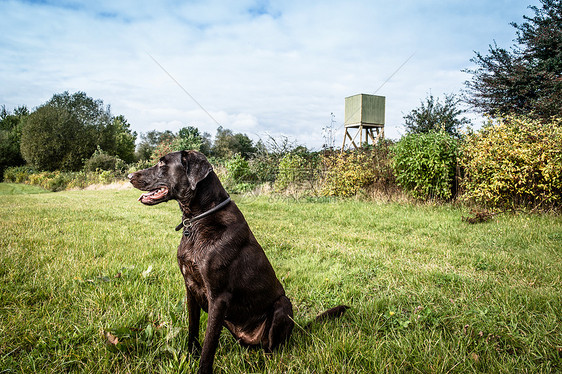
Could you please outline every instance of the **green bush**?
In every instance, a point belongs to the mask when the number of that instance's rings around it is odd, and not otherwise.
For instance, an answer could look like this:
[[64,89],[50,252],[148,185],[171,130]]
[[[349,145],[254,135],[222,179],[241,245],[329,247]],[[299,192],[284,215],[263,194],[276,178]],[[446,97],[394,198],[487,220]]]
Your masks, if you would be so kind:
[[279,162],[278,171],[275,183],[275,189],[278,191],[284,191],[290,186],[296,187],[302,189],[303,187],[308,188],[312,188],[319,179],[322,172],[320,158],[315,154],[303,152],[303,153],[292,152],[283,156]]
[[15,167],[9,167],[5,169],[4,174],[4,182],[21,183],[26,183],[28,180],[30,175],[34,173],[33,169],[28,166],[19,166]]
[[243,158],[240,154],[236,154],[235,156],[228,160],[227,160],[225,165],[229,176],[235,183],[239,183],[247,181],[251,179],[249,166],[248,161]]
[[152,153],[151,156],[150,160],[152,165],[154,165],[159,162],[160,158],[174,151],[173,144],[173,139],[170,139],[163,141],[159,144],[157,146]]
[[4,174],[5,182],[20,183],[40,186],[44,188],[55,192],[75,188],[84,188],[93,184],[106,184],[114,182],[115,180],[122,179],[122,174],[115,171],[106,171],[88,172],[84,171],[78,172],[62,172],[58,171],[50,172],[36,172],[32,169],[28,167],[14,167],[6,169]]
[[476,133],[469,135],[463,147],[463,154],[461,161],[465,174],[463,181],[463,199],[497,209],[536,208],[540,206],[546,208],[559,208],[562,200],[562,119],[554,119],[547,123],[518,116],[508,116],[493,121]]
[[98,174],[90,172],[80,171],[81,172],[72,173],[72,178],[66,187],[68,189],[81,189],[85,188],[90,185],[98,183]]
[[126,174],[132,173],[141,170],[154,166],[154,164],[149,160],[142,160],[142,159],[137,162],[128,166],[127,172]]
[[392,165],[391,148],[392,144],[388,141],[383,141],[376,145],[369,148],[351,152],[339,153],[334,153],[324,157],[324,162],[327,168],[327,172],[323,185],[323,194],[329,196],[336,196],[343,197],[352,196],[363,190],[372,188],[381,190],[385,192],[395,187],[395,179]]
[[72,173],[62,173],[59,171],[52,172],[42,172],[31,174],[27,182],[28,184],[37,185],[54,192],[59,191],[65,190],[68,186],[72,180]]
[[230,159],[223,161],[212,159],[210,161],[214,166],[215,171],[221,180],[225,188],[232,193],[242,193],[250,191],[255,187],[254,180],[255,179],[251,172],[248,161],[244,159],[241,155],[237,154]]
[[326,159],[328,170],[324,183],[323,190],[323,194],[329,196],[338,196],[345,197],[355,195],[359,189],[364,188],[373,183],[374,179],[374,170],[370,164],[370,159],[368,153],[362,152],[350,152],[332,155]]
[[277,176],[279,164],[278,159],[274,156],[267,154],[261,154],[247,161],[250,169],[250,175],[254,176],[257,183],[261,183],[274,182]]
[[278,170],[278,174],[275,182],[275,186],[276,190],[284,190],[291,184],[301,179],[302,169],[306,167],[306,161],[304,158],[297,154],[288,153],[280,160]]
[[394,147],[394,167],[397,183],[410,193],[413,197],[423,199],[431,198],[446,199],[453,197],[455,186],[455,175],[457,163],[459,145],[457,140],[444,131],[433,131],[428,133],[418,134],[409,134],[403,137]]
[[89,172],[95,172],[99,170],[106,171],[120,171],[124,169],[126,165],[121,159],[116,156],[110,155],[98,147],[91,157],[85,162],[84,167],[84,171]]

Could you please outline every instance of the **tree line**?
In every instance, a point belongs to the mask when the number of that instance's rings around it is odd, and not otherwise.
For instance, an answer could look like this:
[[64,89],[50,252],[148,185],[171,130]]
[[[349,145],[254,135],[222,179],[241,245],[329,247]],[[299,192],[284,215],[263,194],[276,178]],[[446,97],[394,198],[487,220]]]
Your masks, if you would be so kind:
[[[137,145],[137,136],[124,116],[112,114],[109,106],[105,106],[102,100],[90,98],[84,92],[53,94],[53,98],[31,112],[24,105],[9,112],[3,105],[0,111],[0,174],[6,167],[28,164],[39,170],[80,170],[95,153],[114,157],[129,163],[153,159],[171,150],[196,149],[211,157],[227,160],[237,154],[247,160],[257,153],[269,151],[262,141],[254,143],[248,136],[219,127],[213,140],[209,133],[202,133],[194,126],[186,126],[177,132],[153,130],[141,135]],[[430,94],[420,106],[404,116],[404,125],[408,134],[420,134],[443,130],[453,137],[460,138],[460,131],[471,122],[462,116],[467,110],[459,108],[463,102],[474,109],[493,118],[514,114],[521,115],[546,123],[562,116],[562,0],[541,0],[541,7],[531,6],[534,16],[525,16],[522,24],[512,23],[517,35],[514,45],[508,50],[491,43],[487,55],[475,51],[474,68],[464,70],[472,75],[460,95],[448,94],[443,101]],[[285,147],[272,140],[269,145],[282,153],[296,147]]]
[[8,166],[16,166],[25,162],[39,170],[60,170],[73,171],[81,169],[86,161],[98,148],[127,162],[133,162],[135,158],[135,149],[136,133],[130,129],[130,125],[123,115],[113,116],[109,106],[105,106],[102,100],[96,100],[81,92],[71,94],[65,92],[61,94],[56,94],[48,101],[31,112],[24,105],[10,113],[3,105],[0,115],[0,149],[7,150],[0,161],[0,168],[4,169]]
[[235,133],[231,130],[219,127],[213,142],[209,133],[201,133],[195,126],[186,126],[177,132],[153,130],[140,135],[140,143],[136,143],[138,135],[131,127],[124,115],[113,115],[109,106],[104,105],[103,100],[90,98],[85,92],[69,93],[56,94],[48,101],[31,112],[26,106],[21,106],[10,112],[2,105],[0,112],[0,175],[7,167],[27,164],[37,170],[52,171],[77,171],[83,169],[91,157],[102,154],[129,164],[141,161],[149,161],[166,150],[197,149],[210,157],[221,158],[230,158],[236,153],[248,158],[262,146],[253,142],[246,134]]

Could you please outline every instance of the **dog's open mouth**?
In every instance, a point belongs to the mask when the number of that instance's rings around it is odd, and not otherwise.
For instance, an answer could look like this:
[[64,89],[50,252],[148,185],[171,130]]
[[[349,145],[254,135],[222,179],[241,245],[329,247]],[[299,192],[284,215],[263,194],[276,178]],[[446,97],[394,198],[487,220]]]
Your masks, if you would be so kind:
[[167,197],[168,193],[169,192],[167,187],[163,186],[151,191],[146,193],[144,193],[139,197],[138,201],[139,201],[144,204],[150,205],[159,203]]

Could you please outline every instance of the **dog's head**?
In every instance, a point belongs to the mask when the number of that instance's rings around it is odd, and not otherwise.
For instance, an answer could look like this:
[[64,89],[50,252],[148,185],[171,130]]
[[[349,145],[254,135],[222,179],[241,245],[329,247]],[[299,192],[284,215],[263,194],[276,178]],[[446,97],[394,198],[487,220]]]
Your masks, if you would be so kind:
[[174,199],[182,201],[191,198],[194,194],[197,184],[207,177],[213,168],[204,155],[195,151],[182,151],[170,153],[162,157],[155,166],[129,174],[129,180],[134,187],[142,191],[148,191],[139,197],[139,201],[147,205],[153,205]]

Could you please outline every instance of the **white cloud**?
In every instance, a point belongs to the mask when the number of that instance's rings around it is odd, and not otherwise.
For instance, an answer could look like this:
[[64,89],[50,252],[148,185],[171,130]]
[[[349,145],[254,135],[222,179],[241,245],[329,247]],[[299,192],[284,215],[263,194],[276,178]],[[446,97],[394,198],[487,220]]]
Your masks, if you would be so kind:
[[0,41],[0,102],[9,108],[24,104],[34,107],[48,100],[54,93],[82,91],[111,105],[114,114],[124,114],[136,132],[169,129],[175,131],[188,123],[214,135],[218,124],[195,103],[149,57],[148,52],[224,127],[256,137],[266,133],[288,135],[311,147],[322,145],[321,129],[329,123],[332,111],[340,127],[343,120],[344,98],[357,93],[373,93],[415,51],[414,57],[377,92],[387,97],[387,136],[398,139],[403,116],[431,92],[436,96],[459,91],[468,77],[460,70],[469,66],[474,49],[484,52],[494,39],[501,45],[510,46],[515,33],[509,22],[518,21],[527,13],[525,4],[514,5],[511,1],[476,0],[471,2],[436,0],[390,2],[386,1],[293,1],[275,2],[247,0],[234,2],[215,0],[187,2],[173,1],[158,2],[120,1],[49,3],[6,1],[0,3],[0,11],[4,15],[0,30],[4,37]]

